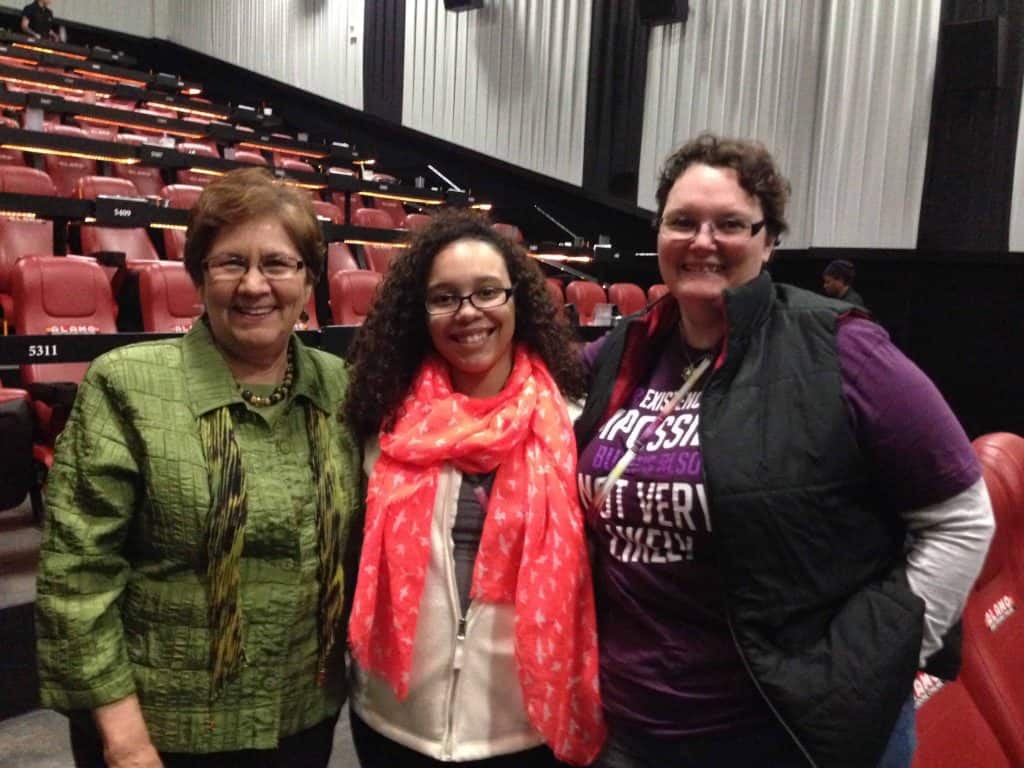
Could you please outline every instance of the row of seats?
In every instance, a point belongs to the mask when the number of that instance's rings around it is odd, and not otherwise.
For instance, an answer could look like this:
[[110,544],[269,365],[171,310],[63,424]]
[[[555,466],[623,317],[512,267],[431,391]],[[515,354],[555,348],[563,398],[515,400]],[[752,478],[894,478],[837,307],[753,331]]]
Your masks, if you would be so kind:
[[607,291],[598,283],[579,280],[569,282],[565,287],[564,296],[561,295],[561,282],[555,278],[548,278],[552,298],[558,306],[564,303],[574,305],[579,325],[594,325],[596,311],[600,305],[613,305],[617,308],[619,316],[626,317],[642,310],[659,299],[667,293],[667,287],[660,284],[651,286],[646,293],[639,285],[626,282],[609,284]]
[[1024,565],[1024,438],[1004,432],[978,437],[972,444],[980,461],[996,519],[997,530],[984,565],[972,589],[963,614],[963,666],[958,680],[947,683],[922,673],[918,675],[914,691],[917,708],[919,745],[913,768],[1004,768],[1024,766]]

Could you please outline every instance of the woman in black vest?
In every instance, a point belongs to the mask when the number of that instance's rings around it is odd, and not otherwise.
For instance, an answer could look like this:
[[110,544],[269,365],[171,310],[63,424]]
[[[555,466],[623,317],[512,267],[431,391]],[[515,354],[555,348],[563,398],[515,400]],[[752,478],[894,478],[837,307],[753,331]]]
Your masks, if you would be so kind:
[[994,531],[990,505],[969,440],[932,383],[890,343],[884,331],[853,306],[772,282],[764,268],[786,226],[784,212],[789,186],[762,145],[704,135],[678,149],[667,161],[657,190],[659,268],[670,293],[646,313],[585,349],[592,382],[586,410],[577,423],[580,489],[596,558],[602,696],[612,736],[598,764],[606,768],[649,766],[910,766],[914,745],[912,683],[921,665],[941,676],[955,674],[959,657],[951,633]]

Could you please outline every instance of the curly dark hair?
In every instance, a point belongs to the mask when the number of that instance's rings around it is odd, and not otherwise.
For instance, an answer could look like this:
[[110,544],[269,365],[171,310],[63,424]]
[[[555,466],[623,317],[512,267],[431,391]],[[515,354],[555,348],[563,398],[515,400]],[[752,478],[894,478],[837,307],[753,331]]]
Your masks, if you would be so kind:
[[430,223],[413,235],[409,249],[394,259],[372,307],[350,350],[351,374],[343,415],[362,438],[393,430],[401,405],[423,361],[432,349],[425,307],[426,287],[435,256],[445,247],[459,240],[476,240],[490,245],[503,257],[515,291],[515,339],[527,345],[541,357],[563,394],[570,398],[580,398],[585,392],[584,372],[575,345],[574,333],[552,304],[540,267],[516,244],[499,234],[483,216],[468,210],[446,209],[436,214]]
[[668,195],[676,180],[693,164],[732,168],[738,174],[740,186],[761,204],[765,218],[765,227],[770,241],[775,240],[788,230],[785,218],[785,207],[791,190],[790,183],[780,172],[772,156],[761,143],[742,139],[720,138],[710,133],[703,133],[680,147],[667,158],[660,174],[656,193],[657,205],[656,225],[661,221]]

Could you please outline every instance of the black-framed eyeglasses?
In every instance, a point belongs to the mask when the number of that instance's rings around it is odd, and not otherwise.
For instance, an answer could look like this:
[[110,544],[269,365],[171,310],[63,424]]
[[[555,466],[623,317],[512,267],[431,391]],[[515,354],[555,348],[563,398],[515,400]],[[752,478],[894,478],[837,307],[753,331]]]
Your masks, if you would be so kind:
[[280,255],[269,255],[262,258],[254,264],[243,257],[230,255],[212,257],[204,260],[202,264],[212,280],[219,281],[241,280],[254,265],[267,280],[283,280],[293,277],[305,267],[304,262],[300,259],[282,254]]
[[486,286],[479,288],[468,294],[462,295],[444,291],[428,294],[425,301],[426,312],[431,315],[445,315],[457,313],[466,301],[479,310],[495,309],[507,303],[514,293],[515,287]]
[[766,226],[766,218],[752,223],[737,217],[726,217],[715,220],[701,220],[684,216],[670,216],[662,219],[659,228],[662,234],[682,240],[692,240],[696,238],[706,223],[710,230],[710,236],[714,241],[724,243],[735,243],[744,241],[754,237]]

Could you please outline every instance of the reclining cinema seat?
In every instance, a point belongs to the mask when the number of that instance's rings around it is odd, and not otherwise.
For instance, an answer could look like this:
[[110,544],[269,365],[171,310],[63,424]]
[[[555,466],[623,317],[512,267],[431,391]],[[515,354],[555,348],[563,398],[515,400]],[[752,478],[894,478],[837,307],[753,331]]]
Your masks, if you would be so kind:
[[914,686],[916,717],[917,746],[911,768],[964,768],[971,766],[990,768],[1010,768],[1011,764],[991,728],[982,715],[966,687],[959,680],[945,681],[919,671]]
[[[48,220],[12,218],[0,211],[0,309],[8,325],[13,327],[14,309],[11,285],[12,265],[22,256],[31,255],[50,256],[53,251],[53,222]],[[0,192],[30,195],[55,195],[56,191],[53,182],[45,172],[24,166],[0,166]]]
[[[9,166],[7,165],[21,166],[25,166],[25,160],[22,151],[3,148],[0,148],[0,166]],[[12,128],[20,128],[18,122],[12,118],[4,116],[0,116],[0,125]]]
[[999,477],[1006,489],[1011,495],[1010,506],[1007,512],[1010,521],[1003,531],[1009,537],[1010,555],[1010,566],[1014,573],[1019,587],[1024,591],[1024,438],[1015,434],[1003,432],[983,435],[975,439],[972,444],[976,454],[983,466]]
[[[295,171],[307,173],[317,173],[317,170],[310,164],[300,160],[285,157],[280,159],[277,167],[286,171]],[[314,201],[319,199],[317,190],[294,185],[296,189],[298,189],[307,194]],[[287,179],[283,179],[287,182]]]
[[[399,249],[393,246],[381,245],[363,245],[367,266],[383,275],[387,273],[391,262]],[[353,213],[352,220],[353,225],[371,228],[388,229],[395,228],[389,213],[379,209],[360,208]]]
[[[117,333],[116,310],[109,282],[102,268],[92,261],[50,256],[25,256],[14,265],[12,283],[15,306],[15,322],[22,335],[52,335],[54,346],[66,343],[68,334],[96,334]],[[47,467],[52,463],[52,450],[55,439],[63,427],[74,398],[74,394],[89,365],[81,363],[26,364],[21,366],[21,380],[31,396],[37,427],[37,439],[33,454]]]
[[[204,187],[180,184],[172,184],[161,188],[159,196],[166,201],[171,208],[189,210],[194,206]],[[184,248],[186,232],[178,229],[164,228],[163,233],[164,251],[166,260],[181,261],[184,256]]]
[[182,262],[163,261],[148,265],[139,271],[139,290],[143,330],[147,332],[188,332],[195,320],[203,311],[201,298]]
[[380,273],[370,270],[348,270],[337,272],[330,277],[330,298],[333,321],[339,325],[361,325],[371,310],[375,299],[378,287],[383,278]]
[[[329,192],[330,201],[338,207],[342,214],[342,220],[338,223],[346,223],[345,214],[345,192],[334,190]],[[366,205],[361,195],[357,193],[350,193],[350,212],[353,213]],[[328,174],[336,174],[354,177],[358,178],[358,174],[351,169],[335,167],[330,167],[327,171]]]
[[[376,197],[372,198],[374,208],[387,214],[391,221],[390,228],[402,228],[405,218],[406,212],[402,201],[392,199]],[[373,178],[375,182],[380,182],[396,186],[399,182],[396,177],[386,174],[375,173]]]
[[596,306],[608,301],[604,290],[600,285],[587,281],[575,280],[568,283],[565,290],[566,302],[574,306],[578,317],[579,326],[592,325]]
[[[175,183],[206,187],[216,176],[187,168],[177,169],[175,176]],[[197,155],[209,157],[219,157],[218,153],[207,144],[192,142],[183,142],[178,144],[176,148],[179,153],[189,155]]]
[[[327,246],[325,276],[328,281],[335,272],[342,270],[351,270],[360,268],[355,258],[351,251],[345,243],[340,241],[328,241]],[[313,206],[318,218],[337,224],[342,224],[344,220],[344,214],[335,204],[318,200],[312,200]]]
[[670,292],[666,284],[661,283],[650,285],[647,291],[648,304],[652,304],[654,303]]
[[[78,181],[81,177],[97,175],[97,161],[93,159],[47,154],[43,156],[44,168],[53,181],[59,196],[64,197],[74,197]],[[46,127],[47,132],[59,135],[82,138],[88,138],[87,134],[80,128],[59,124]]]
[[[101,251],[124,252],[128,261],[155,260],[159,258],[146,229],[142,227],[114,227],[83,224],[80,228],[82,251],[86,256]],[[83,199],[94,200],[101,195],[139,198],[139,194],[132,182],[121,178],[94,176],[80,178],[77,189],[77,196]]]
[[995,734],[1012,765],[1024,766],[1024,622],[1024,596],[1010,567],[1012,511],[1020,502],[999,475],[983,464],[983,476],[990,495],[996,522],[996,530],[984,565],[968,598],[963,614],[963,661],[960,677]]
[[640,286],[632,283],[614,283],[608,287],[608,299],[610,303],[614,304],[618,307],[619,315],[624,317],[644,309],[647,305],[646,295]]

